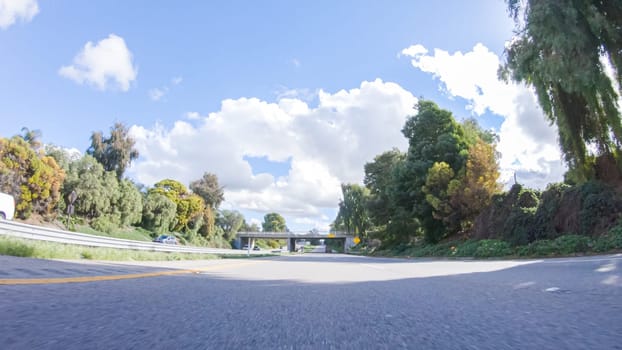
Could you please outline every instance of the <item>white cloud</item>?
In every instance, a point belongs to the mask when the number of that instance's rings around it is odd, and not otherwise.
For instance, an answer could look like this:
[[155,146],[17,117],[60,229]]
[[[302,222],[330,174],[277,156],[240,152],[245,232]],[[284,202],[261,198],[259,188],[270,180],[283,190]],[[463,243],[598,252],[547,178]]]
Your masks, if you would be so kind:
[[149,97],[154,101],[158,101],[168,92],[168,88],[164,87],[165,88],[156,88],[149,90]]
[[178,85],[183,81],[183,77],[175,77],[170,80],[171,88],[168,87],[170,86],[164,86],[157,88],[150,89],[148,93],[149,93],[149,97],[154,101],[160,101],[165,95],[169,93],[170,89]]
[[[201,121],[196,126],[178,120],[170,130],[160,125],[149,128],[134,125],[130,131],[135,139],[141,158],[129,171],[141,183],[151,184],[165,178],[173,178],[187,184],[207,171],[215,173],[224,187],[227,204],[232,207],[264,213],[274,211],[291,218],[307,218],[317,223],[329,222],[322,213],[322,208],[334,208],[340,199],[340,182],[361,182],[363,177],[363,165],[378,154],[395,147],[405,150],[408,144],[400,131],[408,115],[412,114],[416,98],[397,84],[377,80],[361,83],[359,88],[331,93],[319,91],[317,107],[311,108],[305,101],[294,98],[282,98],[272,103],[253,98],[228,99],[223,101],[220,110],[202,117],[196,112],[187,113],[186,118]],[[254,173],[245,157],[265,157],[271,161],[291,161],[291,167],[287,175],[277,178],[267,173]]]
[[15,23],[19,19],[25,22],[29,22],[39,11],[38,3],[37,0],[0,0],[0,28],[6,29]]
[[187,112],[186,114],[186,118],[192,120],[199,120],[201,117],[199,113],[197,112]]
[[289,88],[285,86],[279,86],[274,93],[277,100],[286,99],[297,99],[301,100],[305,102],[311,102],[319,96],[320,89],[313,90],[305,88],[299,89],[295,89]]
[[476,44],[472,51],[466,53],[458,52],[452,54],[436,48],[433,55],[429,55],[427,49],[419,44],[402,50],[401,54],[412,58],[412,65],[424,72],[430,73],[441,82],[441,89],[451,97],[460,97],[468,101],[468,109],[478,116],[488,111],[503,117],[504,121],[499,129],[500,137],[498,150],[502,155],[500,162],[503,180],[509,182],[515,171],[519,182],[531,187],[544,188],[548,183],[560,181],[567,167],[562,163],[557,138],[557,129],[549,124],[540,107],[532,90],[523,85],[501,82],[496,75],[500,63],[499,57],[481,44]]
[[95,86],[101,90],[109,89],[112,82],[116,82],[116,87],[123,91],[128,91],[132,82],[136,79],[137,73],[137,69],[133,64],[133,59],[132,54],[126,45],[124,39],[114,34],[110,34],[107,38],[103,39],[94,45],[90,41],[86,43],[83,49],[74,57],[73,64],[68,66],[64,66],[59,69],[59,74],[74,81],[79,84],[87,83]]
[[291,61],[293,65],[297,68],[301,66],[301,62],[296,58],[293,58],[295,59],[291,59],[293,60]]
[[308,218],[295,218],[294,223],[315,229],[322,233],[328,233],[330,230],[330,225],[332,220],[326,217],[321,220],[316,220]]

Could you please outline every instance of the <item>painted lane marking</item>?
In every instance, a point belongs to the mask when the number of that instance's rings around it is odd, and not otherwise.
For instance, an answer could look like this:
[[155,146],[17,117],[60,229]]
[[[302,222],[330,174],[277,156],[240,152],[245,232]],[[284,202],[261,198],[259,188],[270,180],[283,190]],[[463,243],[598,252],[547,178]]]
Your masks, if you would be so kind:
[[158,271],[154,272],[146,273],[116,275],[90,276],[71,277],[49,278],[14,279],[0,279],[0,285],[22,285],[45,284],[85,283],[89,282],[106,281],[145,278],[196,273],[201,273],[205,271],[216,270],[222,268],[237,267],[259,263],[255,261],[252,262],[243,262],[231,264],[215,265],[194,269]]

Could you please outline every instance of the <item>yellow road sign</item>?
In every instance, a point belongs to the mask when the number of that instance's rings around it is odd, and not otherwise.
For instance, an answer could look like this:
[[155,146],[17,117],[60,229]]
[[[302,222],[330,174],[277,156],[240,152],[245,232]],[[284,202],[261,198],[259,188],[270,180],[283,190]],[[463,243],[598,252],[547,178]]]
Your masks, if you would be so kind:
[[361,240],[360,239],[359,237],[354,237],[353,241],[354,241],[355,244],[359,244]]
[[331,233],[329,233],[327,237],[330,238],[334,238],[335,236],[335,234]]

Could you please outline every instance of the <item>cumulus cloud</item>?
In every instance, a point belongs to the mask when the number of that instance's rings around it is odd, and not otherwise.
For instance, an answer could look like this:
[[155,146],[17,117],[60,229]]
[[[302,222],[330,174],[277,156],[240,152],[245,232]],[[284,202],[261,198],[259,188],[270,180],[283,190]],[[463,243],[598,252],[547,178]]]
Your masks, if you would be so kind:
[[103,39],[96,44],[91,42],[87,42],[82,50],[74,57],[73,64],[68,66],[64,66],[59,69],[59,74],[74,81],[79,84],[87,83],[96,87],[101,90],[105,90],[115,86],[122,91],[128,91],[132,82],[136,79],[138,71],[133,62],[133,57],[123,38],[111,33],[107,38]]
[[[363,165],[378,154],[395,147],[405,150],[408,144],[400,131],[408,115],[412,114],[416,98],[397,84],[377,80],[361,82],[360,87],[331,93],[319,90],[317,107],[310,107],[305,101],[295,98],[282,98],[273,103],[254,98],[227,99],[222,102],[220,110],[203,116],[195,111],[185,116],[193,122],[177,121],[170,129],[159,125],[153,127],[133,126],[130,130],[142,158],[129,170],[135,179],[147,185],[165,178],[175,178],[186,184],[198,178],[206,171],[215,173],[224,187],[227,204],[233,207],[265,213],[275,211],[292,218],[306,218],[324,227],[326,220],[321,208],[334,208],[341,197],[340,184],[344,182],[362,182]],[[270,161],[278,162],[291,161],[291,166],[286,176],[275,177],[268,173],[256,173],[243,157],[264,157]]]
[[25,22],[29,22],[39,11],[38,3],[37,0],[0,0],[0,28],[6,29],[20,19]]
[[478,43],[467,53],[458,52],[452,53],[435,48],[433,55],[422,45],[414,45],[401,51],[401,55],[410,57],[412,65],[416,68],[431,74],[441,82],[440,89],[450,97],[461,97],[469,103],[467,107],[474,115],[481,115],[487,111],[505,118],[499,129],[500,141],[497,148],[501,154],[500,167],[502,171],[502,181],[508,183],[515,172],[519,182],[531,187],[544,188],[548,183],[560,181],[566,168],[562,162],[557,140],[557,129],[549,124],[540,107],[532,90],[523,85],[502,82],[498,79],[497,72],[500,62],[499,57],[483,45]]

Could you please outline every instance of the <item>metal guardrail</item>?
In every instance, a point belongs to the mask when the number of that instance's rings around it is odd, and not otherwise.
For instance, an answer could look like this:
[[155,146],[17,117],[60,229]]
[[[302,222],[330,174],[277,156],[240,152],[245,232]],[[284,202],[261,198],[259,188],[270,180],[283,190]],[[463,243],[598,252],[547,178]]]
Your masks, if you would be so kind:
[[[142,250],[147,251],[171,252],[210,254],[246,254],[248,251],[228,249],[210,248],[205,248],[186,246],[166,245],[159,243],[143,242],[117,238],[105,237],[50,228],[19,223],[11,221],[0,220],[0,235],[69,244],[120,249]],[[250,254],[261,254],[261,251],[251,251]]]

